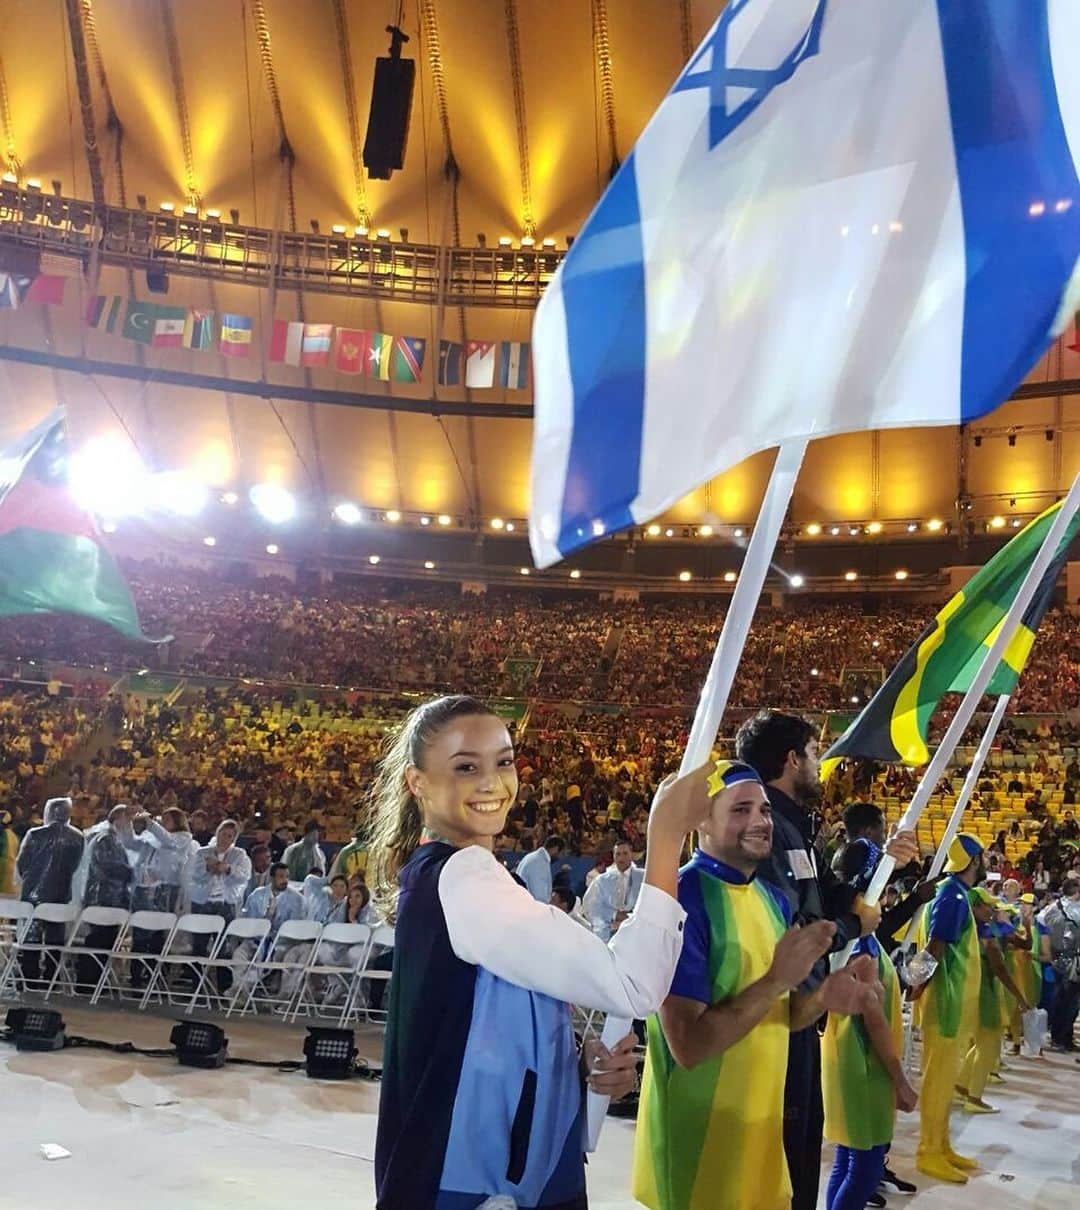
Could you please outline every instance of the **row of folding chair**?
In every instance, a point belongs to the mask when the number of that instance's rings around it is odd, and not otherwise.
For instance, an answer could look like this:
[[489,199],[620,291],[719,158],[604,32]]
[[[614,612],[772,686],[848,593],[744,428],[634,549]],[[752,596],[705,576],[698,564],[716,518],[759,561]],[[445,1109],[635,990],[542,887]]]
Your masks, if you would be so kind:
[[[363,1016],[370,1021],[386,1017],[369,1009],[362,987],[390,979],[390,971],[368,968],[369,961],[394,945],[393,928],[351,924],[321,925],[308,919],[286,922],[268,946],[270,923],[265,919],[239,918],[228,923],[220,916],[143,911],[130,914],[124,909],[45,904],[36,908],[19,900],[0,900],[0,998],[15,999],[21,991],[40,992],[46,1000],[58,992],[71,995],[87,994],[96,1005],[107,992],[111,999],[136,1002],[141,1010],[152,1002],[183,1008],[189,1015],[199,1008],[244,1014],[268,1008],[293,1021],[300,1015],[325,1015],[327,991],[336,990],[335,1005],[340,1002],[339,1025]],[[85,930],[95,927],[116,928],[115,939],[110,947],[91,947],[79,941]],[[63,927],[63,942],[47,941],[34,924]],[[333,946],[352,960],[337,962],[327,960],[323,946]],[[24,961],[33,954],[37,958],[38,978],[27,978]],[[141,950],[138,943],[148,935],[157,935],[160,943]],[[79,982],[79,971],[93,966],[93,983]],[[321,997],[315,994],[315,980],[327,990]],[[126,965],[128,983],[121,980],[121,963]]]

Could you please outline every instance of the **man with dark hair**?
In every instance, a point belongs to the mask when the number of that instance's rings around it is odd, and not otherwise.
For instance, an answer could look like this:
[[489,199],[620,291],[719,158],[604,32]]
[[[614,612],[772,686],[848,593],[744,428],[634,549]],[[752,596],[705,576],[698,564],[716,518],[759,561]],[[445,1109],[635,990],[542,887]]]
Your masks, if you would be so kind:
[[[860,802],[849,805],[843,813],[844,824],[850,840],[832,869],[845,882],[859,890],[866,889],[886,842],[886,828],[884,816],[880,808],[870,803]],[[934,900],[937,879],[919,882],[910,893],[900,898],[890,906],[883,905],[881,922],[876,932],[879,941],[888,953],[895,947],[895,935],[909,923],[920,907]],[[901,876],[902,870],[898,867],[893,876],[894,881]]]
[[923,1079],[920,1096],[920,1138],[915,1160],[918,1170],[938,1180],[964,1185],[968,1179],[967,1173],[978,1166],[974,1160],[956,1153],[951,1144],[949,1117],[961,1065],[977,1026],[981,965],[979,939],[968,893],[983,877],[983,848],[978,836],[962,832],[951,842],[944,867],[947,876],[939,885],[934,901],[920,928],[920,941],[936,963],[930,978],[915,989],[912,998],[919,1001],[916,1019],[923,1033]]
[[863,839],[868,841],[880,849],[884,847],[886,832],[884,816],[881,810],[875,804],[864,802],[856,802],[849,805],[842,814],[843,823],[850,843]]
[[301,883],[316,867],[321,871],[327,870],[327,863],[320,845],[320,824],[313,818],[305,824],[302,839],[288,846],[279,860],[287,866],[290,880]]
[[586,892],[582,906],[582,912],[592,928],[604,941],[610,940],[635,907],[644,876],[644,869],[634,864],[632,847],[626,839],[619,839],[613,847],[613,864],[594,880]]
[[[28,830],[23,837],[17,856],[17,871],[21,881],[20,899],[36,906],[42,903],[63,904],[71,900],[73,879],[83,854],[85,841],[81,832],[70,825],[72,803],[70,798],[54,798],[45,803],[42,825]],[[36,922],[30,926],[26,941],[35,943],[42,940],[48,945],[58,947],[64,943],[65,926],[61,924],[40,924]],[[28,952],[20,959],[24,979],[34,981],[38,979],[40,971],[39,952]],[[51,975],[52,965],[47,963],[46,978]]]
[[207,812],[201,808],[197,808],[189,815],[189,824],[192,836],[201,848],[210,844],[215,834],[209,829]]
[[515,873],[538,902],[550,903],[553,886],[552,861],[560,857],[564,850],[564,841],[559,836],[549,836],[540,847],[523,857],[516,868]]
[[339,874],[350,880],[356,873],[366,878],[368,861],[368,847],[365,824],[361,824],[356,827],[352,840],[337,853],[330,870],[331,877]]
[[1040,921],[1048,928],[1054,978],[1054,991],[1049,1010],[1049,1024],[1052,1041],[1051,1051],[1071,1051],[1075,1049],[1073,1040],[1074,1026],[1080,1004],[1080,881],[1070,876],[1064,879],[1058,897],[1040,913]]
[[259,844],[250,849],[249,856],[251,864],[251,875],[247,889],[247,896],[270,881],[270,869],[272,862],[272,854],[268,844]]
[[[881,908],[863,906],[855,887],[844,882],[823,863],[820,868],[813,841],[817,830],[814,810],[821,797],[818,744],[814,727],[800,716],[764,709],[743,724],[736,737],[736,757],[755,768],[765,783],[774,822],[771,855],[758,865],[759,876],[779,889],[788,902],[794,921],[803,924],[825,919],[836,923],[830,951],[839,951],[855,940],[876,930],[881,920]],[[814,1027],[790,1034],[784,1110],[784,1146],[793,1185],[792,1210],[815,1210],[818,1199],[824,1119],[821,1083],[820,1037]],[[919,852],[913,832],[896,836],[885,848],[901,867],[908,864]],[[806,985],[809,990],[819,985],[828,971],[824,961],[818,964]]]

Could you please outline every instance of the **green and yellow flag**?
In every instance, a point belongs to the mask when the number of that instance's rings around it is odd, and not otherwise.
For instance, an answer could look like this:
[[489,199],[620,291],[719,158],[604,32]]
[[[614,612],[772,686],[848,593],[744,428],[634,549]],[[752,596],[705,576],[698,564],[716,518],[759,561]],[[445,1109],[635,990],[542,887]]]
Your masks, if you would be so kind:
[[[827,778],[841,758],[856,757],[921,766],[929,760],[927,737],[930,720],[946,693],[966,693],[987,651],[996,638],[1007,614],[1062,504],[1053,505],[1018,533],[945,605],[840,739],[824,754],[822,772]],[[1049,605],[1071,543],[1080,529],[1080,512],[1071,521],[1057,551],[986,691],[996,696],[1012,692],[1027,661],[1039,625]]]

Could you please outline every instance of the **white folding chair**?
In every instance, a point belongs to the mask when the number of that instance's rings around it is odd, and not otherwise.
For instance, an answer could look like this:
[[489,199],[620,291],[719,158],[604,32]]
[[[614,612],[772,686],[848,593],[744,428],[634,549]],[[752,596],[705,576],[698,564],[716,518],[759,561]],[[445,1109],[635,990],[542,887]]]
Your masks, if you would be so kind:
[[[34,908],[30,924],[24,933],[22,939],[17,941],[10,959],[11,964],[10,977],[14,989],[16,979],[21,983],[24,991],[44,991],[48,976],[42,974],[40,962],[47,955],[52,959],[60,947],[53,943],[47,943],[44,938],[47,925],[62,926],[64,935],[62,944],[66,943],[71,928],[79,914],[79,905],[73,902],[65,904],[41,904]],[[36,955],[39,963],[37,979],[30,979],[25,976],[22,958],[29,955]],[[41,940],[31,940],[40,934]]]
[[[350,1002],[347,1007],[346,1018],[359,1008],[358,1000],[363,994],[364,1000],[364,1015],[369,1022],[375,1019],[370,1004],[370,997],[363,993],[363,984],[368,981],[374,982],[381,981],[388,984],[392,976],[392,971],[372,968],[372,962],[388,950],[393,950],[395,942],[395,931],[391,925],[380,925],[374,929],[364,964],[353,983]],[[386,1021],[388,1012],[388,987],[383,993],[383,1008],[374,1011],[379,1020]]]
[[[204,973],[206,966],[219,947],[221,937],[226,925],[224,918],[217,915],[194,913],[182,915],[177,921],[162,953],[153,960],[150,979],[139,1003],[139,1009],[145,1009],[155,995],[158,1003],[174,1004],[170,975],[186,970]],[[208,942],[206,955],[199,955],[180,948],[187,940],[206,936]],[[201,987],[202,978],[196,978],[194,991]],[[188,999],[188,1012],[194,1002],[194,993]]]
[[[106,966],[90,1003],[97,1003],[107,988],[122,1000],[141,999],[144,989],[131,982],[131,995],[125,988],[119,977],[117,965],[120,960],[127,961],[129,983],[133,980],[137,970],[145,971],[149,982],[150,972],[159,955],[167,949],[169,939],[177,922],[176,913],[148,910],[140,910],[132,913],[126,935],[128,946],[126,950],[118,950]],[[162,943],[156,949],[142,950],[138,949],[141,939],[135,933],[163,934]]]
[[[226,1015],[231,1016],[238,1006],[241,1015],[253,1010],[257,1015],[260,1003],[273,1008],[281,1007],[283,1003],[279,996],[270,994],[267,981],[270,976],[300,973],[311,959],[319,943],[323,926],[314,920],[287,920],[277,932],[265,957],[256,957],[238,980],[238,989],[230,1003]],[[278,954],[293,946],[305,944],[313,947],[304,963],[299,964],[278,958]],[[259,994],[266,989],[267,995]]]
[[[78,996],[80,986],[89,987],[89,993],[93,999],[111,957],[123,942],[130,913],[125,908],[96,906],[87,906],[82,910],[69,939],[57,952],[57,961],[53,974],[45,993],[45,1000],[50,999],[59,981],[63,981],[65,993]],[[80,931],[95,927],[114,927],[118,930],[110,947],[92,947],[77,943]],[[79,958],[89,958],[97,968],[97,975],[92,985],[80,985],[77,974]]]
[[14,994],[18,971],[17,960],[18,946],[27,934],[34,912],[34,907],[31,903],[9,898],[0,898],[0,998],[7,998],[9,990]]
[[[203,973],[196,995],[205,994],[208,1007],[211,1007],[211,995],[216,994],[218,1009],[222,1007],[226,997],[224,993],[211,993],[209,985],[210,970],[229,970],[232,976],[232,985],[228,1008],[230,1014],[241,993],[244,979],[263,950],[271,925],[269,919],[240,917],[230,922]],[[256,943],[247,960],[235,958],[235,950],[238,945],[251,941]],[[192,1011],[196,1001],[194,996],[188,1011]]]
[[[358,972],[365,964],[373,930],[368,925],[351,923],[332,923],[324,926],[319,944],[312,947],[309,962],[303,970],[294,996],[286,1013],[286,1020],[295,1021],[302,1007],[309,1013],[319,1014],[320,1004],[316,1002],[311,989],[312,976],[319,977],[340,988],[342,1007],[338,1026],[344,1028],[351,999],[352,986]],[[351,963],[319,962],[319,951],[330,945],[340,948],[346,954],[355,948],[361,947],[356,961]],[[321,998],[324,1005],[330,990],[329,986]]]

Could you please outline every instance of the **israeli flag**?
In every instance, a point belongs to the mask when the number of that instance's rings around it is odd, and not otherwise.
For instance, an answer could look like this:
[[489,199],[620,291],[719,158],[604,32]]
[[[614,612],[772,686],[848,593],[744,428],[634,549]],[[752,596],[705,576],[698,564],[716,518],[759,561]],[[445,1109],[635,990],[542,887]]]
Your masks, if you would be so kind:
[[885,427],[954,424],[981,416],[1005,400],[1076,310],[1080,248],[1080,0],[731,0],[662,103],[589,219],[541,301],[533,329],[535,397],[531,538],[536,563],[544,567],[599,536],[653,518],[702,483],[758,451],[788,440]]

